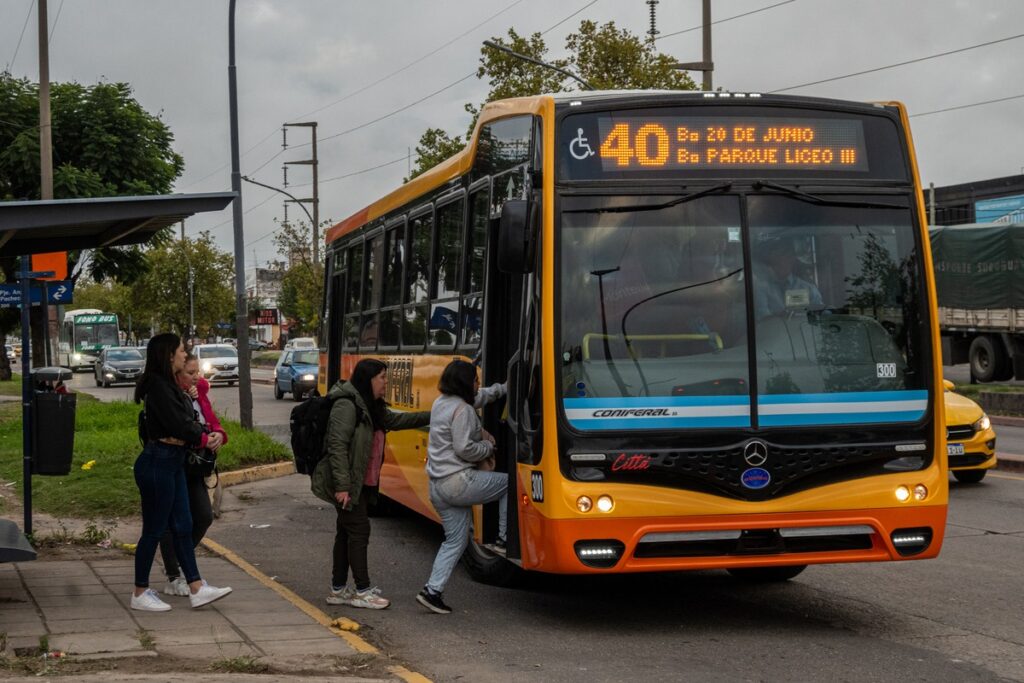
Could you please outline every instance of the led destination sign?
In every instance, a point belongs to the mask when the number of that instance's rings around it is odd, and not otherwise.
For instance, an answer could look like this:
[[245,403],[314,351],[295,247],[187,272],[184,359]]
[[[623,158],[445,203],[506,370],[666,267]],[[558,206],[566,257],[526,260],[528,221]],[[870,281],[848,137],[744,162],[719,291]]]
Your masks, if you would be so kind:
[[[788,167],[792,169],[869,171],[862,122],[849,119],[751,118],[717,117],[644,117],[598,116],[597,121],[599,143],[596,152],[604,171],[630,170],[691,169],[770,169]],[[585,136],[585,131],[577,130],[577,137]],[[570,153],[575,159],[573,144],[571,140]]]

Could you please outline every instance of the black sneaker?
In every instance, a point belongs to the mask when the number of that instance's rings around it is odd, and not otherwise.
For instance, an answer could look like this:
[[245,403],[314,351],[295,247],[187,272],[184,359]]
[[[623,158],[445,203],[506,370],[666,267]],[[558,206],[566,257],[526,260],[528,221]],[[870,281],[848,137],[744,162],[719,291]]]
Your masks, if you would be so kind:
[[494,550],[499,554],[504,556],[507,552],[507,548],[506,539],[498,538],[494,541],[493,546]]
[[449,614],[453,610],[443,602],[441,594],[434,594],[429,592],[425,589],[422,589],[416,598],[419,603],[428,609],[439,614]]

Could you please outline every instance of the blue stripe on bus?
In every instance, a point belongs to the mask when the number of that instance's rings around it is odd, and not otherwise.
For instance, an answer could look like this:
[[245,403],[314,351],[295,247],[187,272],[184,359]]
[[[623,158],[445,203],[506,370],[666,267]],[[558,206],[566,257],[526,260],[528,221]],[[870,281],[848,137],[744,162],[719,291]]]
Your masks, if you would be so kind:
[[924,416],[925,412],[921,411],[872,412],[858,413],[822,413],[814,414],[810,413],[798,414],[760,415],[759,420],[760,425],[765,427],[780,426],[802,426],[856,424],[902,422],[916,422]]
[[802,394],[758,395],[758,404],[765,404],[828,403],[851,402],[878,402],[893,401],[926,400],[928,396],[927,391],[918,390],[861,392],[827,393]]
[[570,424],[576,429],[585,430],[625,430],[648,429],[701,428],[750,427],[751,423],[748,415],[735,416],[680,418],[599,418],[583,420],[570,420]]
[[610,408],[624,408],[683,406],[706,406],[749,405],[749,396],[745,394],[734,396],[660,396],[638,397],[596,398],[564,398],[565,409]]

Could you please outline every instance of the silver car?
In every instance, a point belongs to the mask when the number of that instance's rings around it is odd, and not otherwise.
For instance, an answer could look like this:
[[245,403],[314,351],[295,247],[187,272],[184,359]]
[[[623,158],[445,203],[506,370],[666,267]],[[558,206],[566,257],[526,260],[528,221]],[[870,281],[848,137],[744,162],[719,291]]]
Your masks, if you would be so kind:
[[111,347],[100,351],[97,360],[94,365],[94,378],[97,386],[108,387],[116,383],[134,383],[143,371],[145,363],[145,356],[136,347]]
[[194,347],[192,352],[197,357],[201,376],[212,382],[225,382],[232,387],[238,379],[238,353],[234,347],[226,344],[201,344]]

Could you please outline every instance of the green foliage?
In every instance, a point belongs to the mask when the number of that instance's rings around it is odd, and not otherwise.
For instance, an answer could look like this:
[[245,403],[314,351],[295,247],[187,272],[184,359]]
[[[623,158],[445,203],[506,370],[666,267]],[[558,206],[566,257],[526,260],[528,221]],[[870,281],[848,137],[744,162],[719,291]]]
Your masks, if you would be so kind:
[[412,170],[410,176],[404,180],[407,182],[459,152],[465,147],[466,141],[459,136],[451,137],[441,129],[429,128],[421,137],[416,149],[416,165]]
[[[149,113],[132,96],[132,89],[127,83],[100,83],[89,86],[76,83],[51,83],[51,122],[54,169],[54,195],[55,199],[119,196],[169,193],[184,168],[184,159],[172,149],[173,135],[159,117]],[[38,112],[38,85],[2,71],[0,80],[0,201],[40,199],[40,174]],[[93,252],[88,274],[98,282],[112,277],[130,284],[146,270],[144,253],[139,248],[106,248]],[[0,315],[0,332],[7,332],[17,324],[16,311]],[[12,258],[0,259],[0,266],[8,281],[12,281],[16,267]],[[81,254],[71,251],[68,265],[73,266]]]
[[175,240],[165,245],[147,251],[149,270],[130,289],[129,309],[150,316],[182,333],[187,332],[189,321],[189,263],[193,272],[194,319],[197,331],[201,335],[213,332],[215,323],[233,318],[234,304],[234,291],[233,286],[234,268],[232,255],[218,249],[209,233],[204,231],[197,239]]
[[[137,434],[137,415],[141,407],[126,401],[102,403],[85,394],[79,393],[76,417],[75,447],[70,474],[66,476],[33,478],[33,506],[38,510],[52,515],[92,519],[136,515],[139,511],[138,490],[134,482],[133,465],[141,449]],[[222,472],[252,465],[288,460],[290,456],[288,449],[261,432],[245,430],[234,420],[221,420],[230,441],[218,453],[218,467]],[[0,404],[0,475],[8,481],[15,481],[17,490],[21,490],[21,406],[17,403]],[[82,470],[82,464],[95,460],[90,469]]]
[[314,263],[310,255],[311,229],[304,223],[282,223],[274,237],[279,252],[290,264],[286,269],[282,280],[278,306],[284,316],[293,323],[288,336],[299,336],[303,334],[315,334],[319,326],[323,295],[324,263]]
[[[511,27],[506,38],[494,37],[492,41],[522,54],[574,72],[596,89],[660,89],[693,90],[697,87],[687,73],[673,68],[677,58],[657,52],[652,44],[609,22],[600,26],[595,22],[584,20],[576,33],[566,36],[567,59],[546,60],[548,48],[540,32],[522,37]],[[477,78],[487,78],[490,88],[487,101],[577,90],[582,87],[578,82],[559,73],[486,46],[482,49]],[[465,140],[459,136],[450,137],[441,129],[428,129],[420,139],[415,166],[409,180],[423,173],[462,149],[470,138],[481,108],[467,103],[465,108],[472,118]]]

